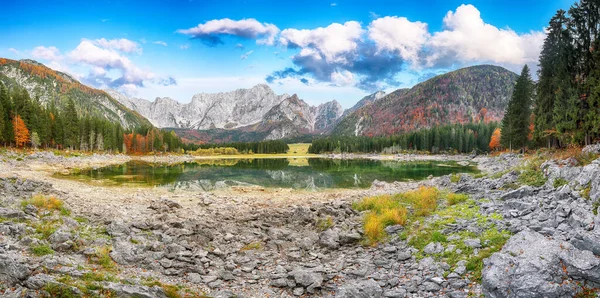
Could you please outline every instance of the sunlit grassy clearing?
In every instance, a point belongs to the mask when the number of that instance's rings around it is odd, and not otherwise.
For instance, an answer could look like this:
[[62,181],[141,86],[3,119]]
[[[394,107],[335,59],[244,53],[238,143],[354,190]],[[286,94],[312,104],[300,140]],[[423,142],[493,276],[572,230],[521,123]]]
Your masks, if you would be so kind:
[[407,192],[393,196],[389,195],[370,197],[365,198],[359,202],[352,205],[356,210],[363,211],[370,211],[365,215],[364,222],[364,231],[367,243],[373,245],[383,240],[387,235],[385,227],[398,224],[403,225],[407,222],[409,215],[413,217],[418,217],[430,215],[437,207],[437,201],[440,197],[441,193],[434,187],[427,187],[421,186],[416,190]]

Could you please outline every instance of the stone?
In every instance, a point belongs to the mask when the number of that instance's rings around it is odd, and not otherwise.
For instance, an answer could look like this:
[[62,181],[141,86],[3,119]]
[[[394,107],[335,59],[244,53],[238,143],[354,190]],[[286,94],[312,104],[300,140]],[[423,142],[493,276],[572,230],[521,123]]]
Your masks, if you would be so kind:
[[297,269],[289,273],[289,277],[293,278],[296,284],[306,287],[309,293],[314,293],[314,289],[320,288],[323,282],[323,277],[321,273],[311,271],[302,269]]
[[29,277],[25,282],[25,286],[30,289],[36,290],[40,289],[49,283],[56,282],[55,278],[51,276],[46,274],[41,273]]
[[528,197],[534,194],[534,189],[530,186],[523,186],[513,191],[511,191],[501,196],[500,199],[505,200],[515,199],[519,199],[524,197]]
[[302,296],[300,295],[304,294],[304,288],[300,287],[297,287],[293,289],[292,294],[296,296]]
[[406,251],[402,251],[397,254],[397,259],[400,261],[405,261],[411,258],[412,256],[412,254],[408,251],[404,250]]
[[406,297],[407,293],[406,289],[400,288],[399,289],[395,289],[386,291],[383,293],[383,297],[390,298],[402,298]]
[[340,244],[351,244],[359,242],[361,239],[361,235],[358,233],[354,231],[350,232],[341,232],[339,235],[339,240]]
[[465,246],[471,247],[474,248],[480,248],[482,247],[481,242],[481,240],[477,238],[473,238],[475,239],[465,239],[464,242]]
[[434,282],[428,281],[423,283],[423,288],[425,291],[432,292],[438,292],[440,289],[441,291],[441,286]]
[[278,279],[271,280],[270,285],[270,286],[277,287],[281,287],[281,288],[289,286],[286,278],[280,278]]
[[582,251],[567,242],[547,238],[541,234],[530,230],[524,230],[510,238],[501,251],[494,254],[484,262],[484,268],[482,274],[482,289],[485,297],[547,297],[551,298],[558,297],[573,297],[578,290],[574,280],[596,283],[600,282],[600,260],[590,251]]
[[377,282],[371,279],[366,280],[354,280],[347,283],[337,288],[335,296],[337,298],[373,298],[382,297],[383,291]]
[[442,244],[437,242],[430,242],[423,250],[423,252],[426,254],[435,254],[440,253],[444,251],[444,248]]
[[340,237],[338,232],[337,229],[328,229],[320,234],[319,239],[319,243],[320,245],[330,249],[338,249],[340,245],[339,243],[340,241]]
[[11,287],[19,283],[27,278],[31,273],[30,269],[26,266],[26,260],[20,255],[16,253],[9,252],[7,253],[0,253],[0,283],[4,284]]
[[123,284],[119,284],[107,282],[104,287],[109,290],[113,291],[117,297],[128,298],[167,298],[164,291],[161,287],[156,286],[152,287],[131,285]]
[[188,273],[187,278],[188,281],[195,284],[199,284],[202,283],[202,276],[198,273],[194,273]]
[[403,226],[398,224],[399,225],[394,225],[388,226],[384,229],[387,234],[391,235],[396,233],[402,230],[403,230]]

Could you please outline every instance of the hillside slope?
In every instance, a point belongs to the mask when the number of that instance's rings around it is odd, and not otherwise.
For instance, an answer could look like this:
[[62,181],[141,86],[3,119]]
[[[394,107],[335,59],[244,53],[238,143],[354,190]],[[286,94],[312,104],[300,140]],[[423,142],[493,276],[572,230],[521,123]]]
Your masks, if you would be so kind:
[[69,75],[58,71],[53,70],[33,60],[24,60],[18,61],[4,58],[0,58],[0,81],[10,88],[17,86],[23,86],[28,92],[31,98],[38,99],[40,103],[47,106],[53,104],[60,108],[64,107],[67,103],[69,99],[73,100],[79,115],[91,115],[103,117],[114,122],[120,122],[123,127],[128,128],[150,124],[147,120],[136,112],[131,110],[120,103],[105,92],[101,90],[95,89],[82,84]]
[[472,120],[497,121],[501,120],[518,75],[501,67],[488,65],[479,65],[465,68],[437,76],[419,84],[408,90],[404,89],[397,90],[371,103],[360,108],[340,121],[331,134],[338,135],[363,135],[367,136],[390,135],[438,125],[443,125],[455,123],[465,123]]

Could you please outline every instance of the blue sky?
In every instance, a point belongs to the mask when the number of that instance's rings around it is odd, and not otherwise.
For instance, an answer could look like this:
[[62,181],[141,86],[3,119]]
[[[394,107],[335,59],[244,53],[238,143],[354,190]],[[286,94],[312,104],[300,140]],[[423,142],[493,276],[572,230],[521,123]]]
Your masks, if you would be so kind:
[[378,90],[392,91],[399,88],[412,86],[430,76],[465,66],[484,63],[500,65],[517,72],[526,63],[534,68],[544,36],[544,27],[558,8],[567,9],[573,2],[564,0],[530,1],[450,1],[434,0],[408,1],[269,1],[265,0],[227,1],[172,0],[168,1],[8,1],[3,4],[4,12],[0,22],[0,56],[15,59],[35,59],[55,69],[70,73],[83,82],[99,88],[113,88],[133,96],[149,99],[166,96],[187,103],[195,93],[218,92],[250,87],[258,83],[267,83],[278,93],[296,93],[312,105],[335,99],[347,109],[363,96]]

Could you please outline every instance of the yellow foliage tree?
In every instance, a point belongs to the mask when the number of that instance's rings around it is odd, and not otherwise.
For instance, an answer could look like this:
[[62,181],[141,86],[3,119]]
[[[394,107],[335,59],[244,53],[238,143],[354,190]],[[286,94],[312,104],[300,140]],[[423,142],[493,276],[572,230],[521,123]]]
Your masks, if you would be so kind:
[[501,130],[500,128],[496,128],[493,133],[491,137],[491,139],[489,145],[490,150],[494,151],[499,149],[500,148]]
[[16,146],[18,147],[22,147],[29,142],[30,134],[24,122],[19,115],[16,115],[13,120],[13,126]]

